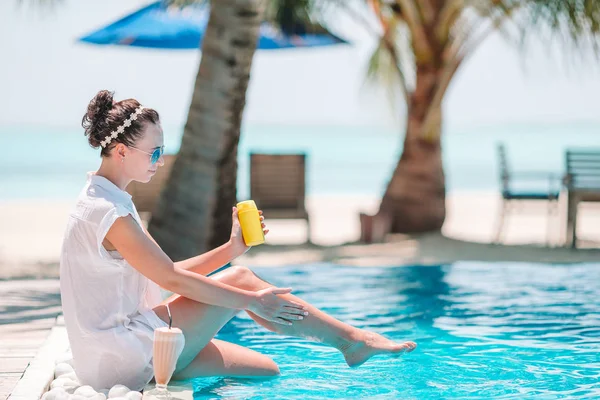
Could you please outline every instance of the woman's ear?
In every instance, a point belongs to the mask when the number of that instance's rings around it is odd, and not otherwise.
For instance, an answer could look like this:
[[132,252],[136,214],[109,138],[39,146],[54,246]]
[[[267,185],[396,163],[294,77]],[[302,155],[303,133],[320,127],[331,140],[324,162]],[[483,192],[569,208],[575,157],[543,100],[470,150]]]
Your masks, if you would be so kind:
[[119,143],[116,148],[117,153],[119,157],[124,157],[126,153],[126,147],[124,144],[120,143]]

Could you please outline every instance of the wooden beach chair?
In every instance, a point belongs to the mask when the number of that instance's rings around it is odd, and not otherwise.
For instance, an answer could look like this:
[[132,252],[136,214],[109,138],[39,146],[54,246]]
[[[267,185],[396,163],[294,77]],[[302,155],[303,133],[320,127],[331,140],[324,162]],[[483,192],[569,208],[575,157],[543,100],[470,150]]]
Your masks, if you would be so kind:
[[[501,143],[497,145],[497,151],[499,164],[502,201],[499,216],[496,225],[494,240],[495,243],[500,243],[506,217],[508,213],[517,209],[514,206],[525,201],[542,201],[547,202],[547,232],[546,241],[549,242],[550,238],[550,220],[553,215],[558,213],[558,199],[560,191],[560,175],[541,171],[522,171],[516,172],[512,171],[508,164],[505,146]],[[527,182],[524,188],[521,188],[520,182]]]
[[590,149],[567,149],[565,154],[566,170],[565,182],[568,200],[567,211],[566,238],[566,244],[573,248],[577,248],[577,223],[578,205],[582,202],[600,202],[600,149],[588,150]]
[[250,198],[254,200],[259,208],[263,210],[268,219],[302,219],[306,221],[307,227],[307,240],[310,244],[311,239],[310,218],[305,206],[306,178],[306,154],[268,154],[250,153]]

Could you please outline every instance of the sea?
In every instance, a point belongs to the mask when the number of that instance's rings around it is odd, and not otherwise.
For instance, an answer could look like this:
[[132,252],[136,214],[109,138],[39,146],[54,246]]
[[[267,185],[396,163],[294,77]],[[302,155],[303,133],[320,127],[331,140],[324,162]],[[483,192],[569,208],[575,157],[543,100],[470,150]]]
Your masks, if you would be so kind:
[[[307,155],[307,195],[381,195],[385,189],[402,150],[403,128],[356,126],[318,126],[248,125],[243,127],[239,150],[238,198],[243,199],[249,196],[249,154],[253,152],[274,154],[303,153]],[[550,173],[560,176],[564,173],[564,151],[569,148],[600,148],[600,122],[575,121],[556,123],[512,123],[449,128],[444,130],[442,142],[444,164],[448,191],[493,191],[499,189],[499,176],[497,146],[500,142],[505,145],[511,170]],[[75,198],[85,181],[85,172],[97,169],[100,164],[99,152],[89,146],[81,128],[64,128],[41,126],[0,126],[0,138],[3,144],[0,159],[0,202],[24,199],[68,200]],[[184,127],[164,127],[166,153],[177,153]],[[544,177],[535,182],[526,183],[525,187],[548,185]]]

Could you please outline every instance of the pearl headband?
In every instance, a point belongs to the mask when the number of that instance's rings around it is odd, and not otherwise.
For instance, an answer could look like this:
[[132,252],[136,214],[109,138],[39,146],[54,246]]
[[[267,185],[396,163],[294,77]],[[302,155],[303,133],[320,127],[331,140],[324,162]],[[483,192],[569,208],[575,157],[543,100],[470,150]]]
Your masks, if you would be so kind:
[[140,105],[130,116],[129,118],[124,121],[122,125],[121,125],[101,142],[102,147],[105,148],[111,143],[112,139],[116,138],[119,134],[124,132],[125,128],[131,126],[132,122],[136,120],[137,118],[142,112],[145,107]]

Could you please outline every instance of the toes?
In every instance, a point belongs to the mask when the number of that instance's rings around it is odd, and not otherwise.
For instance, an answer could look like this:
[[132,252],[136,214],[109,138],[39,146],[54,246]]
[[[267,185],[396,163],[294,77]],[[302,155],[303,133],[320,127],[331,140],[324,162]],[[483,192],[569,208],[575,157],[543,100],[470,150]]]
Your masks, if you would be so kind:
[[409,341],[402,344],[402,345],[406,352],[412,352],[417,346],[417,344],[413,342]]
[[410,342],[405,342],[396,346],[396,351],[400,353],[408,353],[413,351],[416,347],[417,346],[416,343],[412,342],[408,341]]

